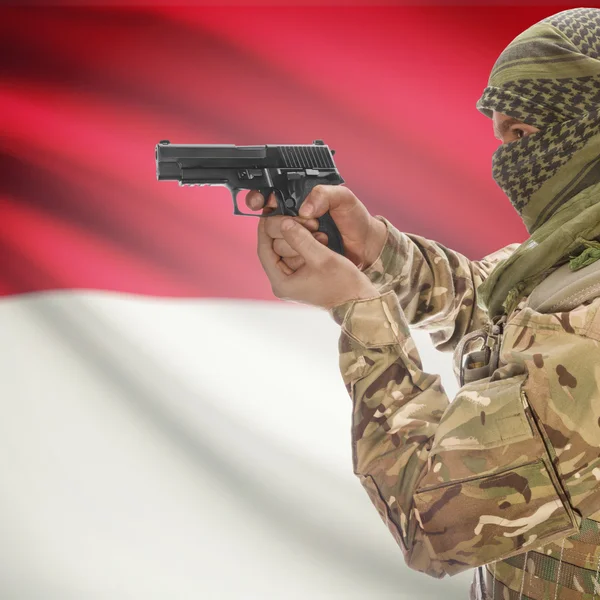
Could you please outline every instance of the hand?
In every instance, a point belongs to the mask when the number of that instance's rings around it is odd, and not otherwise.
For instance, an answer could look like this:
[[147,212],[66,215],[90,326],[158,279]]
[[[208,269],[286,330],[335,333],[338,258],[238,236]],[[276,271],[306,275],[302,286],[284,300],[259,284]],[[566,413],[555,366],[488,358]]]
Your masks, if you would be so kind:
[[272,218],[260,219],[258,229],[258,255],[262,265],[271,283],[273,292],[276,297],[329,309],[348,300],[373,298],[379,295],[376,289],[365,274],[360,271],[350,260],[334,252],[315,240],[309,231],[290,217],[284,217],[280,228],[285,241],[303,260],[304,264],[295,271],[288,267],[273,249],[274,239],[267,233],[267,224]]
[[[379,255],[387,237],[387,229],[384,223],[372,216],[361,202],[348,188],[338,185],[318,185],[310,192],[299,211],[300,217],[293,217],[314,234],[316,239],[326,245],[328,237],[322,233],[315,233],[318,228],[317,218],[329,211],[340,232],[344,244],[345,256],[360,269],[364,270],[374,262]],[[274,239],[273,249],[283,260],[285,264],[294,271],[304,264],[304,260],[285,240],[281,232],[281,223],[285,217],[276,216],[267,219],[267,234]],[[252,190],[246,195],[246,203],[249,208],[257,210],[264,206],[264,199],[258,191]],[[267,207],[277,207],[275,198],[272,194],[268,200]]]
[[[325,245],[327,245],[328,236],[324,233],[317,231],[319,226],[316,218],[309,219],[300,217],[277,216],[266,218],[266,234],[273,239],[273,250],[283,259],[283,263],[288,266],[291,270],[295,270],[304,264],[304,259],[295,252],[284,239],[281,229],[281,224],[284,219],[292,218],[308,229],[312,234],[315,239]],[[253,210],[263,207],[262,214],[266,214],[273,211],[277,208],[277,201],[274,194],[270,194],[265,205],[262,194],[255,190],[251,190],[246,197],[246,205]]]

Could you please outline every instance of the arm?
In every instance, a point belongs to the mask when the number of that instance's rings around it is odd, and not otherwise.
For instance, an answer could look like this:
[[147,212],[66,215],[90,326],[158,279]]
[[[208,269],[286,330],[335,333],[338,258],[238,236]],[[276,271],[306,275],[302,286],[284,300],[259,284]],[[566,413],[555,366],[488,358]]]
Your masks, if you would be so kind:
[[396,294],[408,325],[429,330],[433,344],[440,351],[452,350],[466,333],[483,327],[488,320],[487,314],[476,305],[476,290],[497,263],[511,255],[520,244],[512,243],[477,261],[471,261],[467,257],[440,244],[417,235],[400,232],[383,217],[378,216],[386,225],[388,232],[387,238],[379,256],[364,272],[382,295],[391,289]]
[[[498,560],[576,533],[579,524],[572,506],[584,507],[588,515],[598,503],[597,484],[591,471],[598,466],[597,450],[598,432],[590,432],[585,443],[558,424],[569,406],[592,404],[589,385],[571,389],[559,399],[566,372],[583,379],[586,367],[600,360],[599,342],[570,332],[549,314],[536,336],[524,334],[525,325],[507,327],[508,338],[520,341],[521,352],[511,348],[512,361],[489,378],[464,385],[450,404],[438,375],[425,374],[396,295],[391,290],[378,298],[348,302],[333,308],[330,313],[342,327],[340,342],[340,369],[353,403],[352,428],[353,468],[402,551],[409,567],[439,577]],[[549,410],[555,419],[551,433],[562,445],[573,444],[559,461],[536,415],[542,414],[546,424]],[[573,466],[583,451],[590,454],[583,485]],[[580,411],[581,427],[592,428],[586,411]],[[581,321],[589,327],[589,318],[583,316]],[[592,388],[599,403],[598,388]],[[581,356],[592,362],[582,364]]]

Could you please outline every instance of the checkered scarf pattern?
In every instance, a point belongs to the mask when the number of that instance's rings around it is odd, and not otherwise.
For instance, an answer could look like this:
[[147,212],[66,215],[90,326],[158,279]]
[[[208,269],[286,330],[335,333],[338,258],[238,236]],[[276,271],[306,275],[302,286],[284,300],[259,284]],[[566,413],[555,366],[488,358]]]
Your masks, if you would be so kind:
[[531,236],[507,259],[501,261],[478,289],[478,305],[487,310],[492,320],[504,313],[510,313],[520,299],[556,268],[569,260],[573,271],[600,257],[598,249],[590,256],[584,255],[600,236],[600,8],[578,8],[560,12],[535,24],[514,39],[501,54],[494,65],[487,86],[477,104],[478,109],[489,118],[496,111],[536,127],[539,131],[499,147],[492,158],[492,175],[521,217]]
[[561,12],[539,22],[515,38],[502,53],[494,65],[488,84],[477,104],[477,108],[489,118],[494,110],[539,128],[539,132],[501,146],[493,155],[491,174],[509,198],[531,233],[543,224],[566,202],[584,188],[600,180],[599,157],[589,150],[589,141],[600,133],[600,9],[580,8]]

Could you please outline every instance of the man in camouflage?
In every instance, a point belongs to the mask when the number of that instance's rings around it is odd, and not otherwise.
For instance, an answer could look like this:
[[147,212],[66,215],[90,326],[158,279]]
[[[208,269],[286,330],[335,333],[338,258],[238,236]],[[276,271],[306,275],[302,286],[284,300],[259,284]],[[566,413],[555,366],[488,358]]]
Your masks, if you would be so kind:
[[[351,191],[341,186],[319,186],[310,194],[297,219],[274,217],[259,222],[259,257],[278,297],[324,307],[341,327],[340,370],[353,403],[352,438],[354,471],[412,567],[438,578],[478,566],[471,597],[514,599],[600,599],[600,297],[589,299],[567,312],[540,312],[528,306],[531,291],[553,271],[569,261],[576,268],[599,258],[595,241],[600,232],[600,9],[573,9],[545,19],[519,35],[498,58],[477,108],[492,119],[497,136],[504,142],[493,156],[493,175],[523,219],[530,236],[523,244],[511,244],[477,262],[419,235],[400,232],[382,217],[372,217]],[[437,375],[425,373],[408,327],[427,329],[438,351],[462,350],[469,334],[480,329],[502,336],[497,362],[486,377],[460,377],[461,387],[451,403]],[[315,219],[329,210],[344,239],[346,258],[326,249]],[[255,209],[263,204],[260,194],[251,191],[246,202]],[[460,357],[455,356],[456,374],[460,376]]]

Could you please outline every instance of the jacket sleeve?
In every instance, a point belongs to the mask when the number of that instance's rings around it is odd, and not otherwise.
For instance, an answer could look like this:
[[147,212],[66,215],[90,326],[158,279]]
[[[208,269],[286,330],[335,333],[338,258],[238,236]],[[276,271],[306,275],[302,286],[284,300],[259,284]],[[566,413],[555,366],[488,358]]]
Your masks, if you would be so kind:
[[483,327],[488,321],[487,313],[477,306],[476,291],[478,287],[500,261],[510,256],[520,244],[512,243],[477,261],[472,261],[462,254],[447,248],[441,244],[417,235],[400,232],[383,217],[377,216],[387,226],[388,236],[381,252],[376,261],[363,271],[381,294],[391,290],[396,294],[408,324],[413,327],[427,330],[437,351],[452,351],[465,334]]
[[[450,404],[438,375],[425,373],[395,292],[391,290],[376,298],[349,302],[331,309],[331,315],[342,328],[340,340],[340,369],[352,402],[352,443],[354,471],[401,549],[409,566],[437,578],[520,553],[531,544],[541,545],[577,532],[578,523],[553,462],[556,457],[534,418],[525,393],[526,369],[522,364],[506,365],[492,377],[464,385]],[[527,339],[527,356],[534,356],[539,349],[534,340]],[[573,353],[574,343],[570,337],[563,346]]]

